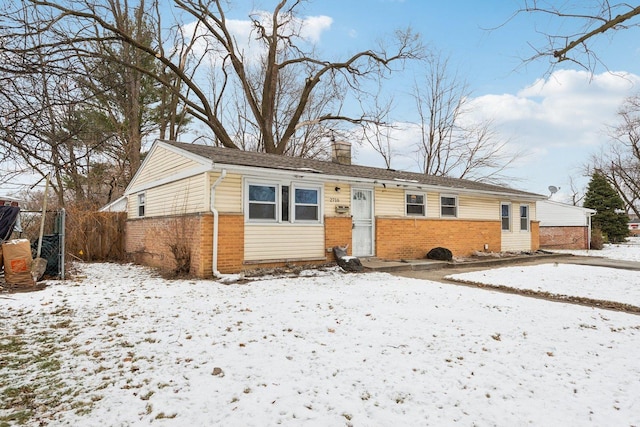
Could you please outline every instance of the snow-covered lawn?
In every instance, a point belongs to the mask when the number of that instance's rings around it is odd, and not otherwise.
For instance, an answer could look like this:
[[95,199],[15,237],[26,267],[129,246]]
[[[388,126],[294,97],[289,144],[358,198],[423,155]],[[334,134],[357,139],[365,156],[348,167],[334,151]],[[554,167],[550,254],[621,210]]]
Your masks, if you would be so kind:
[[591,256],[602,257],[619,260],[640,262],[640,236],[628,237],[626,242],[618,244],[606,244],[602,250],[555,250],[552,252],[567,253],[584,256]]
[[[0,422],[30,425],[109,426],[159,425],[164,426],[241,426],[290,425],[330,426],[463,425],[640,425],[640,316],[542,300],[486,290],[397,277],[384,273],[348,274],[330,270],[296,278],[274,278],[243,284],[226,285],[211,281],[161,279],[145,268],[129,265],[81,264],[82,278],[51,284],[41,292],[0,295]],[[585,269],[585,277],[610,287],[610,281]]]
[[[640,271],[635,271],[578,265],[552,263],[534,266],[514,266],[445,276],[450,279],[479,284],[509,287],[519,289],[545,292],[557,295],[563,295],[628,304],[640,307]],[[616,260],[633,261],[640,262],[640,238],[630,238],[625,244],[607,245],[600,251],[563,251],[579,255],[599,256]]]

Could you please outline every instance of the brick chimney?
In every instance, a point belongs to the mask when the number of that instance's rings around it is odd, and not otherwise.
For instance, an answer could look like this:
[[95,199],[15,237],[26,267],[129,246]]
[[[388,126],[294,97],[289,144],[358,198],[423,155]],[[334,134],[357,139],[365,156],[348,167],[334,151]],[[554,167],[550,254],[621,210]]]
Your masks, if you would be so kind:
[[332,162],[344,165],[351,165],[351,143],[344,141],[336,141],[332,139],[331,144],[332,158]]

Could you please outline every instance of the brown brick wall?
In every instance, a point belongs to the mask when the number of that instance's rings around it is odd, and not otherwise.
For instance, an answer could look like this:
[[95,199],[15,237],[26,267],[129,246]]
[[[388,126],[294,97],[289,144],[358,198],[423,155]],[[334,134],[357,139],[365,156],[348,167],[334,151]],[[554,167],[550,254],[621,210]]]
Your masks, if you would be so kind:
[[219,217],[218,252],[218,270],[222,273],[237,273],[243,269],[244,251],[244,215],[222,214]]
[[[189,246],[191,255],[191,268],[190,273],[199,277],[212,277],[213,245],[213,214],[207,213],[190,215],[154,218],[135,219],[127,222],[125,248],[129,258],[138,263],[170,271],[176,267],[175,259],[170,249],[169,244],[179,241]],[[240,215],[219,215],[218,253],[218,270],[222,273],[233,273],[241,271],[243,267],[242,263],[244,255],[244,217]]]
[[[347,251],[349,255],[351,254],[352,228],[352,219],[349,217],[325,217],[324,221],[325,229],[325,248],[332,248],[335,246],[342,246],[349,245]],[[333,256],[333,252],[327,254],[328,260],[335,261],[335,257]]]
[[[193,214],[191,215],[148,218],[128,220],[126,225],[125,242],[125,249],[127,256],[135,262],[169,271],[176,268],[176,260],[170,248],[170,244],[179,244],[188,248],[191,258],[191,268],[190,273],[204,278],[205,266],[208,257],[210,266],[211,255],[207,251],[206,237],[202,232],[203,224],[212,222],[212,214]],[[208,244],[211,249],[211,243]]]
[[376,254],[378,258],[389,259],[412,259],[423,258],[430,249],[440,246],[450,249],[455,256],[469,256],[475,251],[483,251],[485,243],[489,245],[489,250],[495,250],[501,247],[501,230],[499,221],[478,221],[401,218],[394,219],[388,218],[376,218]]
[[584,226],[557,226],[555,227],[540,227],[539,236],[539,244],[541,248],[550,249],[588,249],[588,227]]

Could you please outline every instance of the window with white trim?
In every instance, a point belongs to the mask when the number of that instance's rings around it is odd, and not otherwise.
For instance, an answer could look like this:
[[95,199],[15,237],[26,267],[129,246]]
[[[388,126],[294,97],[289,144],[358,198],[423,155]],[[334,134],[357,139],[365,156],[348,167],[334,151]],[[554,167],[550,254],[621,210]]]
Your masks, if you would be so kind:
[[276,202],[278,185],[253,184],[248,185],[248,217],[250,220],[265,221],[277,221],[278,217],[277,215],[278,211]]
[[501,227],[502,231],[510,231],[511,229],[511,204],[509,203],[501,203],[500,211],[501,213]]
[[137,195],[138,207],[138,217],[144,217],[145,215],[145,211],[146,197],[145,193],[140,193]]
[[246,182],[246,218],[248,222],[302,223],[321,223],[321,186],[298,184],[291,182],[273,183]]
[[294,221],[312,221],[317,222],[319,219],[319,207],[320,209],[319,200],[320,192],[318,188],[312,188],[298,187],[296,186],[294,190]]
[[407,216],[426,216],[426,197],[424,193],[406,192],[405,195],[405,212]]
[[529,205],[520,205],[520,230],[523,231],[529,231]]
[[458,197],[454,195],[441,195],[440,200],[441,213],[441,217],[457,217]]

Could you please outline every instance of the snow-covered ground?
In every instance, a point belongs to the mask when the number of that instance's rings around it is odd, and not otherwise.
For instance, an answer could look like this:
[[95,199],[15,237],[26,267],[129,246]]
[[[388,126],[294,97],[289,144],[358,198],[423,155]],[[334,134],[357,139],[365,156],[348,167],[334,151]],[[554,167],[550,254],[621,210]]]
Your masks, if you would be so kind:
[[[0,421],[24,425],[115,426],[157,425],[162,426],[231,426],[302,425],[306,426],[485,425],[640,425],[640,316],[442,283],[398,277],[383,273],[345,274],[335,269],[308,273],[298,278],[271,278],[239,285],[197,280],[164,281],[145,268],[130,265],[80,264],[81,277],[64,282],[51,282],[44,291],[0,295]],[[612,289],[617,281],[640,283],[614,269],[597,276],[590,268],[578,267],[571,278],[565,274],[552,275],[561,267],[550,263],[528,274],[541,276],[550,290],[571,279],[581,289],[586,282]],[[632,304],[637,290],[616,296]],[[513,286],[522,277],[510,271]]]
[[[628,304],[640,307],[640,272],[636,271],[579,265],[561,264],[553,263],[534,266],[514,266],[445,276],[450,279],[479,284],[503,286],[519,289],[545,292],[553,294],[579,297]],[[578,250],[564,251],[553,251],[585,256],[596,256],[619,260],[640,262],[640,238],[635,237],[622,244],[606,245],[602,251],[582,251]]]

